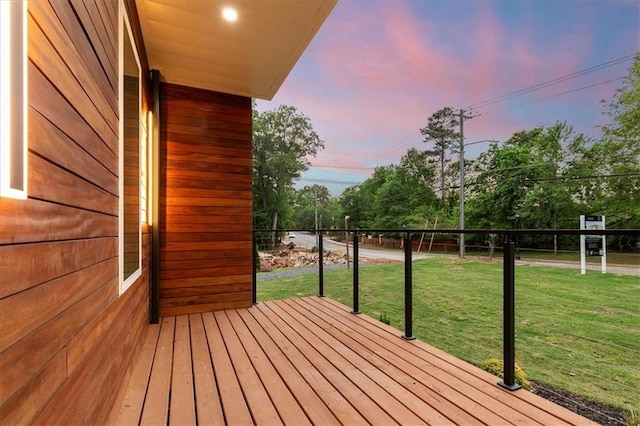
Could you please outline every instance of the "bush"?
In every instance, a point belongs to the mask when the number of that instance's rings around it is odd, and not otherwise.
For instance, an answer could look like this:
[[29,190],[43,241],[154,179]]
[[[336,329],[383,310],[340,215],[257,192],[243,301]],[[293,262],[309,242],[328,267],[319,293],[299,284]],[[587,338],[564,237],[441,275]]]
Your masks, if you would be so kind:
[[381,313],[379,316],[379,321],[380,321],[388,325],[390,325],[391,322],[389,316],[385,313]]
[[[484,370],[501,378],[505,377],[503,376],[504,368],[503,361],[499,359],[495,358],[491,358],[485,361],[479,366]],[[520,384],[524,389],[528,390],[532,390],[532,386],[527,378],[525,373],[517,363],[515,369],[515,376],[516,382]]]

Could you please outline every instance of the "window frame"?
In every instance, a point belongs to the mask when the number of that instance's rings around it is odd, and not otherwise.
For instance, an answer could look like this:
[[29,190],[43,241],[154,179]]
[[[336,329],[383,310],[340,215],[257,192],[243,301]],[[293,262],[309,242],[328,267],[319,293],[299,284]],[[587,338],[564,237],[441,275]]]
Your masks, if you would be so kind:
[[124,107],[125,103],[124,90],[124,61],[125,37],[128,37],[138,69],[138,122],[143,117],[142,104],[142,69],[138,52],[126,8],[122,0],[120,0],[118,18],[119,25],[118,78],[119,110],[119,230],[118,234],[119,240],[119,294],[121,295],[136,282],[142,274],[142,249],[143,199],[142,195],[143,187],[142,182],[143,168],[142,160],[143,156],[143,145],[147,141],[143,137],[143,127],[138,123],[139,175],[139,188],[138,241],[138,268],[125,279],[125,243],[124,238],[125,218],[124,173],[125,167],[124,163],[125,151],[125,122]]
[[[27,46],[28,42],[27,31],[27,3],[22,1],[0,2],[0,197],[19,199],[27,199],[28,190],[28,84],[27,71],[28,67]],[[11,113],[18,110],[18,116]]]

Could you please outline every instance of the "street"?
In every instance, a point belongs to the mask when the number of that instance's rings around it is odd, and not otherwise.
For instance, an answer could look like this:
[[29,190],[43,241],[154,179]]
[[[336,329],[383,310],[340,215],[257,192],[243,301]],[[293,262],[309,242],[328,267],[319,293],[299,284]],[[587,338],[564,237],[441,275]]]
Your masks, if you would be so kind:
[[[404,254],[401,250],[385,249],[373,249],[359,248],[359,258],[368,259],[385,259],[399,261],[404,261]],[[575,262],[561,262],[538,260],[525,260],[516,261],[516,265],[523,266],[544,266],[568,269],[580,269],[580,264]],[[314,234],[305,232],[297,232],[291,241],[298,247],[310,249],[316,245],[316,237]],[[607,265],[607,272],[628,275],[635,275],[640,276],[640,266],[619,266]],[[345,250],[345,244],[331,240],[325,237],[323,240],[324,249],[330,251]],[[423,259],[433,257],[444,256],[451,257],[457,255],[451,254],[437,254],[417,253],[413,252],[412,259]],[[600,264],[588,264],[586,270],[600,272]],[[350,255],[353,256],[353,250],[352,243],[350,240],[349,249]]]

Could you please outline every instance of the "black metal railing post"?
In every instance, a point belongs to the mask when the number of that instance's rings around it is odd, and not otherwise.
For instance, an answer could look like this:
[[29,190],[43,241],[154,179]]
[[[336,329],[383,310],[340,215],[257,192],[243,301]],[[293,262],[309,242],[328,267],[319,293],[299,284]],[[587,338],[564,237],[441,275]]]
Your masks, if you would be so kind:
[[412,298],[412,241],[411,234],[408,232],[404,240],[404,253],[405,257],[404,262],[405,282],[404,287],[405,293],[404,297],[405,305],[404,309],[405,311],[405,334],[401,337],[406,340],[414,340],[412,328],[413,328],[412,321],[413,317],[412,312],[413,303]]
[[515,382],[515,245],[513,241],[513,236],[509,235],[506,239],[504,244],[503,265],[503,355],[504,375],[503,380],[498,383],[501,387],[514,391],[522,387]]
[[353,309],[352,313],[356,314],[360,314],[359,307],[359,264],[358,260],[359,252],[359,242],[358,240],[359,236],[357,231],[354,231],[353,236]]
[[323,262],[323,237],[322,233],[319,233],[318,238],[318,251],[319,255],[318,260],[318,272],[319,274],[318,279],[318,283],[319,287],[318,294],[319,297],[324,297],[324,285]]
[[257,270],[259,263],[259,259],[257,246],[256,234],[254,230],[252,239],[253,249],[253,256],[252,287],[252,304],[257,304]]

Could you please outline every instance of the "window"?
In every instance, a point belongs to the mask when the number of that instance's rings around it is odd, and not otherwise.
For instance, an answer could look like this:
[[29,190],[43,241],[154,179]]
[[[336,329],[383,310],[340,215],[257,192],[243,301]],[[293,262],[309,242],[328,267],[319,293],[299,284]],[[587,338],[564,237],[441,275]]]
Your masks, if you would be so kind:
[[141,69],[124,4],[120,2],[120,18],[119,23],[120,45],[119,68],[120,130],[119,158],[120,162],[120,213],[119,217],[120,225],[119,235],[120,253],[120,294],[128,289],[141,274],[141,233],[143,190],[141,183],[143,175],[141,164],[142,160],[141,146],[147,142],[141,137],[142,126],[140,77]]
[[0,1],[0,197],[8,197],[22,199],[27,198],[27,74],[27,43],[26,2],[18,1]]

